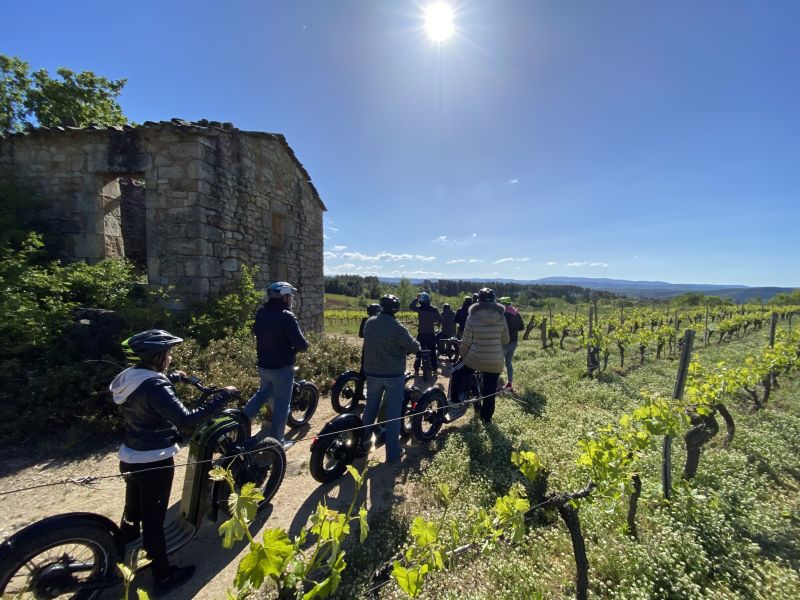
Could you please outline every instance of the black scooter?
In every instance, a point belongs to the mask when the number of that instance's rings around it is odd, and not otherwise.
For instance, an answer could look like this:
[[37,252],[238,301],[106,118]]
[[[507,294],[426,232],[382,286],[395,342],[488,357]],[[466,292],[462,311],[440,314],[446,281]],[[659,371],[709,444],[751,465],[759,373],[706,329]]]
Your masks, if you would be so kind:
[[[328,483],[338,478],[345,472],[347,465],[353,462],[365,436],[373,431],[364,427],[361,415],[346,413],[338,416],[326,424],[313,440],[311,446],[310,471],[315,480],[321,483]],[[411,408],[421,394],[419,388],[413,385],[414,376],[408,372],[405,376],[406,384],[401,412],[403,418],[401,422],[401,438],[405,439],[411,435]],[[382,445],[385,427],[378,426],[376,447]],[[382,405],[377,419],[379,422],[385,419],[385,407]]]

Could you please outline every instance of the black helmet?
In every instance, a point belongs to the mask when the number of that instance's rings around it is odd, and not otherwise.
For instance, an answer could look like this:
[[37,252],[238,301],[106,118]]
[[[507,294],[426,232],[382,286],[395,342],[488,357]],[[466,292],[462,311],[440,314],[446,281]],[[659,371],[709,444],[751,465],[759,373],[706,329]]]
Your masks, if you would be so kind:
[[380,298],[380,307],[383,313],[394,314],[400,310],[400,303],[399,299],[395,295],[387,294]]
[[148,361],[172,347],[183,342],[183,339],[173,335],[166,331],[157,329],[152,329],[138,333],[122,342],[122,348],[127,358],[133,361]]
[[488,288],[481,288],[478,293],[478,302],[496,302],[496,297],[495,293],[492,289]]
[[451,307],[449,303],[444,303],[442,307],[444,311],[445,310],[451,310]]
[[381,305],[376,303],[371,303],[367,308],[367,312],[368,316],[374,316],[381,312]]

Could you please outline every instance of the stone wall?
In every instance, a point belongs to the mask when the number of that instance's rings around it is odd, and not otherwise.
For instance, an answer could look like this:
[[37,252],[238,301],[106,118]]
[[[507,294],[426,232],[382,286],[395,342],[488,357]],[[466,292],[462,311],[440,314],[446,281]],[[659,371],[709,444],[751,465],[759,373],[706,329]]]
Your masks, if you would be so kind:
[[129,255],[130,259],[146,266],[149,283],[175,286],[176,297],[188,304],[214,296],[240,274],[243,265],[259,265],[258,284],[278,279],[292,281],[300,290],[294,309],[305,329],[322,330],[324,293],[322,216],[325,208],[308,175],[284,139],[276,134],[240,131],[227,124],[201,122],[191,123],[174,119],[170,122],[148,123],[135,128],[41,129],[0,138],[0,177],[35,192],[47,202],[41,218],[58,234],[59,249],[66,258],[92,261]]

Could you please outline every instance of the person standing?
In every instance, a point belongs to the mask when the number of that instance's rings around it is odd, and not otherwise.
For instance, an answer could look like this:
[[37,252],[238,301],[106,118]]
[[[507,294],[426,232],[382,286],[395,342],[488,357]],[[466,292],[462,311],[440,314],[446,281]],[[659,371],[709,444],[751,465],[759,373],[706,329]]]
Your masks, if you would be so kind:
[[[418,317],[418,331],[417,340],[423,350],[428,350],[432,369],[435,374],[438,367],[436,344],[437,345],[435,325],[443,323],[438,309],[430,305],[430,295],[426,292],[421,292],[412,301],[409,308],[417,313]],[[414,362],[415,375],[418,376],[422,356],[419,352]]]
[[462,363],[455,368],[453,374],[457,382],[455,388],[461,394],[474,371],[482,371],[482,402],[479,416],[486,422],[490,422],[495,410],[495,398],[498,380],[504,364],[503,346],[509,343],[510,336],[504,314],[504,307],[496,302],[494,290],[483,288],[478,293],[478,301],[471,306],[464,330],[461,347]]
[[273,401],[272,419],[269,435],[280,442],[285,451],[293,445],[293,441],[285,439],[284,432],[288,417],[293,387],[295,357],[297,353],[306,351],[309,345],[291,308],[297,289],[287,282],[275,282],[266,288],[267,301],[257,310],[252,330],[256,337],[258,371],[260,378],[260,387],[248,401],[243,410],[244,414],[252,421],[270,397]]
[[[401,307],[398,298],[392,295],[385,295],[380,300],[381,312],[367,321],[364,327],[363,368],[366,377],[367,395],[366,405],[362,418],[364,425],[370,425],[375,422],[383,398],[386,405],[386,460],[391,463],[399,460],[401,456],[400,443],[400,419],[404,394],[406,355],[420,350],[420,344],[412,336],[406,327],[396,320],[395,316]],[[359,452],[360,457],[368,453],[372,435],[367,435]]]
[[455,322],[458,327],[456,335],[460,340],[463,335],[463,331],[467,320],[469,307],[473,304],[472,296],[469,295],[464,297],[462,305],[455,313]]
[[178,567],[169,565],[163,522],[166,515],[174,474],[174,457],[179,451],[180,430],[188,430],[218,413],[238,391],[231,386],[218,391],[203,407],[192,410],[187,409],[177,397],[173,384],[186,375],[180,371],[164,376],[172,360],[172,348],[184,340],[163,330],[146,330],[123,341],[122,347],[127,357],[137,363],[116,376],[109,387],[122,418],[124,427],[124,442],[119,448],[120,471],[125,477],[125,504],[120,529],[124,542],[130,542],[142,535],[143,546],[150,560],[156,593],[162,594],[178,586],[190,578],[196,569],[193,565]]
[[504,316],[509,330],[509,342],[503,346],[503,351],[508,380],[504,388],[513,391],[513,359],[518,343],[518,336],[519,332],[524,330],[525,326],[519,311],[512,305],[512,301],[510,297],[502,297],[499,302],[505,306]]

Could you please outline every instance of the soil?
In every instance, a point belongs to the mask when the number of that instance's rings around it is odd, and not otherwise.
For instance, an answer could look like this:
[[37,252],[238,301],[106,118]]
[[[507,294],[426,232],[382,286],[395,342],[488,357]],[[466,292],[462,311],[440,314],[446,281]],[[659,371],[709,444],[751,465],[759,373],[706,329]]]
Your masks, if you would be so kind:
[[[332,508],[346,510],[352,498],[352,478],[346,475],[333,483],[321,485],[311,477],[308,466],[309,446],[314,434],[337,414],[331,408],[329,397],[321,397],[318,408],[309,425],[295,431],[287,430],[287,436],[297,442],[287,453],[287,471],[283,482],[272,503],[252,526],[251,531],[256,538],[264,528],[282,528],[294,535],[301,529],[322,499]],[[74,511],[88,511],[101,514],[118,523],[124,501],[124,485],[121,479],[113,478],[86,485],[72,483],[0,496],[0,540],[25,526],[47,516]],[[221,518],[214,524],[206,519],[192,540],[170,557],[173,564],[195,564],[197,569],[196,575],[180,588],[168,594],[174,600],[224,598],[226,589],[232,585],[238,563],[247,550],[246,544],[240,543],[231,550],[224,549],[217,531]],[[17,456],[0,458],[0,492],[89,475],[99,476],[118,474],[117,446],[107,446],[84,456],[55,459]],[[381,447],[365,459],[359,459],[354,465],[361,470],[369,460],[370,466],[365,490],[368,511],[377,511],[403,500],[410,490],[409,476],[424,457],[426,450],[417,444],[406,445],[406,455],[398,465],[385,464],[385,451]],[[177,510],[183,485],[183,470],[177,467],[171,495],[171,511]],[[417,379],[416,385],[423,389],[434,383],[447,384],[447,378],[440,375],[436,382]],[[138,577],[134,585],[149,588],[151,581],[146,571]],[[176,465],[188,460],[188,445],[176,456]],[[111,589],[102,594],[104,598],[120,598],[120,590]]]

